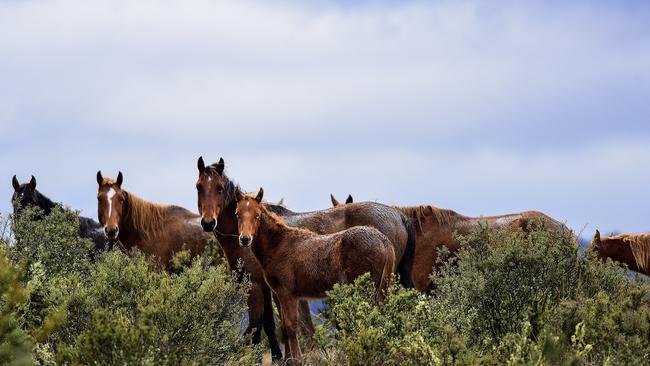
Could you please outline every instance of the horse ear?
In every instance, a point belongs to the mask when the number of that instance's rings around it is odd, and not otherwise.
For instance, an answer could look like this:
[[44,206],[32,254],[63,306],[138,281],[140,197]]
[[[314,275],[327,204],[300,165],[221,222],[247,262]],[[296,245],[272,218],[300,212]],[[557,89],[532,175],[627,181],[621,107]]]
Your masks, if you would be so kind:
[[12,185],[15,191],[17,191],[20,187],[20,185],[17,179],[16,175],[14,175],[12,179]]
[[222,175],[223,172],[225,167],[225,163],[223,158],[220,158],[219,162],[215,165],[215,168],[218,174]]
[[205,164],[203,159],[202,156],[200,156],[197,163],[197,168],[198,166],[199,173],[203,173],[205,170]]
[[258,203],[261,203],[264,193],[264,192],[263,188],[260,188],[260,189],[256,197],[257,198],[255,198]]
[[99,170],[96,175],[97,182],[100,186],[103,182],[103,177],[101,171]]
[[353,203],[353,196],[352,198],[351,194],[349,194],[345,202],[347,204]]
[[241,190],[239,186],[236,186],[235,191],[235,197],[237,201],[240,201],[243,197]]
[[334,194],[330,194],[330,196],[333,207],[335,207],[339,206],[340,203],[338,201],[333,195]]
[[37,185],[35,177],[32,174],[31,179],[29,183],[29,187],[31,190],[35,190],[36,188],[36,183]]
[[117,180],[116,181],[116,185],[119,187],[117,188],[121,188],[121,187],[123,180],[123,176],[121,171],[119,171],[118,174]]
[[599,231],[600,230],[596,230],[596,232],[593,237],[592,242],[594,244],[598,245],[600,243],[601,239],[601,235]]

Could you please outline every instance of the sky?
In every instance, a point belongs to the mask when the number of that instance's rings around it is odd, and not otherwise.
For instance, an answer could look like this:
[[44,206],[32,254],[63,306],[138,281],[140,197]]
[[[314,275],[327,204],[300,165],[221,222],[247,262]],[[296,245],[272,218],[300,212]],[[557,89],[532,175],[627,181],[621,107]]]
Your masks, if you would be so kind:
[[96,170],[111,178],[123,171],[125,189],[153,202],[177,204],[196,211],[196,159],[202,155],[208,163],[224,157],[228,174],[250,192],[262,186],[269,201],[284,199],[289,208],[301,211],[329,208],[329,195],[403,205],[431,204],[475,216],[539,210],[563,222],[586,237],[600,231],[644,232],[650,230],[650,3],[646,1],[493,1],[489,0],[379,1],[47,0],[0,0],[0,180],[0,213],[9,211],[13,173],[24,183],[33,173],[43,194],[96,218]]

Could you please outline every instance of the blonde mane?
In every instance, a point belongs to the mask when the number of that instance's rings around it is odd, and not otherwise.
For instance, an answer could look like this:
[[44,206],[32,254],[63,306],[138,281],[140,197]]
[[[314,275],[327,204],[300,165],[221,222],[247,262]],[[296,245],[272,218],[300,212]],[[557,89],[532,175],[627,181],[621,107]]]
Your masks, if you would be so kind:
[[447,225],[451,224],[452,217],[459,215],[453,210],[439,208],[429,205],[421,205],[419,206],[393,206],[401,211],[415,222],[417,222],[417,225],[420,231],[423,231],[423,227],[422,222],[424,219],[429,217],[435,220],[438,225]]
[[647,272],[650,267],[650,234],[634,234],[630,235],[622,235],[623,242],[628,243],[634,257],[637,267]]
[[129,192],[126,192],[128,196],[128,203],[124,215],[124,219],[128,221],[134,230],[140,234],[144,240],[149,240],[154,234],[162,229],[169,206],[165,205],[161,205],[146,201],[136,196]]

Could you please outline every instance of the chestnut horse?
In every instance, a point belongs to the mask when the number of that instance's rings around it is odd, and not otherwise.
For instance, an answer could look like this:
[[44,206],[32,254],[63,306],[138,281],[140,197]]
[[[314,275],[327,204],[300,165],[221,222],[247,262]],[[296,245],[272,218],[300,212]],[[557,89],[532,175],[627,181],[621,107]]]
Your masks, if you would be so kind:
[[[36,179],[32,174],[31,179],[28,183],[20,184],[14,174],[12,181],[14,192],[12,196],[12,203],[14,203],[14,215],[18,214],[25,208],[32,206],[38,207],[43,211],[44,215],[49,215],[51,211],[57,204],[39,191],[36,187],[37,184]],[[91,254],[91,259],[94,259],[96,254],[106,249],[111,249],[111,243],[107,241],[103,234],[102,226],[93,219],[81,216],[77,216],[79,224],[78,233],[80,237],[92,240],[94,244],[94,253]]]
[[[413,220],[416,227],[416,245],[413,269],[413,281],[417,290],[427,292],[433,291],[433,286],[430,280],[430,275],[437,265],[437,256],[439,247],[446,246],[452,254],[457,252],[461,247],[455,235],[466,235],[477,229],[482,224],[486,224],[490,227],[496,229],[518,230],[529,231],[531,222],[539,222],[544,225],[545,229],[553,231],[570,231],[566,226],[541,212],[533,211],[494,216],[468,217],[447,209],[442,209],[429,205],[395,207]],[[346,201],[353,201],[351,194]],[[332,195],[333,201],[339,202]]]
[[308,230],[288,226],[276,215],[267,209],[262,203],[263,189],[255,196],[243,196],[237,187],[236,193],[239,240],[241,247],[251,247],[253,254],[262,267],[265,279],[279,299],[283,333],[285,337],[285,359],[292,363],[302,358],[296,332],[299,298],[322,298],[338,283],[348,283],[365,273],[369,273],[377,289],[377,301],[381,302],[388,291],[395,263],[395,256],[393,245],[388,238],[377,229],[366,226],[356,226],[333,234],[321,235]]
[[98,217],[107,239],[113,241],[119,240],[122,249],[128,254],[134,247],[146,254],[153,256],[161,267],[169,268],[170,261],[176,252],[183,250],[189,250],[192,257],[202,253],[210,236],[204,233],[200,225],[200,217],[196,214],[178,206],[157,204],[146,201],[122,189],[123,176],[120,171],[116,180],[105,178],[99,170],[97,174],[98,192]]
[[622,234],[601,238],[600,232],[597,230],[587,250],[593,250],[599,258],[604,260],[608,258],[625,265],[631,270],[646,275],[650,276],[650,233],[640,234]]

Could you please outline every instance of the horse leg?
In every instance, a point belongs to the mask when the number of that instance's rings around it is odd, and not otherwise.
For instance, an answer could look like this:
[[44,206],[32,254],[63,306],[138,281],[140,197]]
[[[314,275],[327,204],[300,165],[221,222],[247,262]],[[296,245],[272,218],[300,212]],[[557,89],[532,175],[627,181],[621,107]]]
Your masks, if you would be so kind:
[[253,344],[259,344],[261,340],[261,334],[263,322],[264,310],[264,296],[263,289],[259,283],[252,283],[248,298],[247,300],[249,308],[249,325],[247,329],[247,333],[253,332],[252,341]]
[[[289,357],[288,356],[290,352],[289,348],[289,344],[287,341],[287,337],[284,326],[281,326],[281,331],[282,341],[284,344],[284,351],[285,357]],[[281,324],[284,324],[283,315],[284,314],[281,307],[281,303],[276,293],[272,291],[272,295],[277,307],[279,315],[281,322]]]
[[288,365],[299,365],[300,363],[301,353],[298,341],[296,329],[298,313],[298,299],[292,295],[288,294],[278,294],[280,300],[282,312],[282,325],[286,337],[285,344],[285,351],[288,345],[289,352],[284,355]]
[[267,336],[271,350],[272,358],[273,361],[277,361],[282,359],[282,352],[278,343],[275,331],[275,326],[273,310],[272,303],[272,297],[270,288],[266,285],[263,290],[264,298],[264,305],[263,322],[264,330]]
[[314,335],[315,330],[311,315],[309,302],[306,300],[299,300],[299,312],[300,322],[299,322],[301,333],[308,338],[310,338]]

